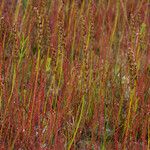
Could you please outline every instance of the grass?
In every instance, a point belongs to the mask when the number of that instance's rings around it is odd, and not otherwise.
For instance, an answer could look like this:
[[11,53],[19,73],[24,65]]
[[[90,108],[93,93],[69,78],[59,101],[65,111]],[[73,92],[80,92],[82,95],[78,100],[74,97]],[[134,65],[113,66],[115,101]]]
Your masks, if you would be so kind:
[[87,149],[92,150],[124,150],[128,149],[135,150],[150,150],[150,119],[149,115],[150,95],[150,66],[149,33],[150,29],[149,16],[149,0],[130,0],[126,1],[122,0],[98,0],[89,0],[85,1],[77,0],[54,0],[56,1],[46,0],[39,1],[33,0],[2,0],[0,3],[0,149],[8,149],[12,150],[21,149],[26,150],[30,149],[57,150],[82,150]]

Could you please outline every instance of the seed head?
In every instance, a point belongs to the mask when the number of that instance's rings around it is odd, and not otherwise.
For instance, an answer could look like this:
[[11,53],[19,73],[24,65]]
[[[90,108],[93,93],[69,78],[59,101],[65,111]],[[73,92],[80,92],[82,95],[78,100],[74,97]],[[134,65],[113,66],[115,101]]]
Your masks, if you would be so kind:
[[128,50],[128,61],[129,67],[130,81],[130,86],[132,90],[135,86],[136,80],[137,82],[137,67],[134,54],[132,49],[130,47]]

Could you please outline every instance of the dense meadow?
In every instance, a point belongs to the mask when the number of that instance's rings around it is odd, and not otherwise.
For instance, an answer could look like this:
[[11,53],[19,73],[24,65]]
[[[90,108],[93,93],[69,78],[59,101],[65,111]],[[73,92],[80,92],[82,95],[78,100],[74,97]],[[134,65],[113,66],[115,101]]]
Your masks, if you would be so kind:
[[0,0],[0,150],[150,150],[150,0]]

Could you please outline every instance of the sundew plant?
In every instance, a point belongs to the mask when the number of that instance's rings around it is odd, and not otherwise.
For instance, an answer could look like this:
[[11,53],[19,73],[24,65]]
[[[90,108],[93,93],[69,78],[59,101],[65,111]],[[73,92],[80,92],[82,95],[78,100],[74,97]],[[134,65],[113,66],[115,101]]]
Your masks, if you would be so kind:
[[150,0],[0,0],[0,150],[150,150]]

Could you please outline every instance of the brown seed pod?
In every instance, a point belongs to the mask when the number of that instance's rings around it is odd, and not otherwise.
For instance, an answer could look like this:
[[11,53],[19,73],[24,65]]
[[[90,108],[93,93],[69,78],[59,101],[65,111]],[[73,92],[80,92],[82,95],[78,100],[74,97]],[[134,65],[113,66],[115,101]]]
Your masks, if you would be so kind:
[[[136,33],[136,22],[134,17],[132,13],[131,15],[130,25],[131,35],[131,41],[134,42],[135,41]],[[133,42],[133,44],[134,44],[134,43]]]
[[[45,16],[44,27],[44,31],[45,39],[44,37],[45,41],[44,46],[44,50],[47,52],[49,52],[50,47],[51,39],[51,29],[49,20],[49,16],[47,13]],[[49,55],[51,53],[47,54]]]
[[94,41],[95,31],[94,18],[94,6],[93,8],[94,4],[93,0],[90,0],[90,2],[89,6],[90,4],[89,9],[89,16],[90,20],[89,24],[90,28],[90,38],[91,48],[93,51],[93,45]]
[[60,54],[63,54],[64,53],[65,45],[65,38],[64,23],[64,6],[62,5],[59,12],[58,17],[58,28],[57,26],[58,32],[58,49],[60,52]]
[[38,45],[39,49],[42,49],[42,45],[43,31],[43,27],[42,18],[39,14],[38,19]]
[[56,65],[57,52],[53,45],[51,44],[50,48],[51,46],[50,50],[51,48],[51,53],[52,57],[51,55],[52,60],[51,64],[53,69],[52,69],[55,75]]
[[43,23],[43,18],[40,12],[39,13],[39,9],[35,7],[34,10],[36,12],[37,24],[37,37],[38,49],[42,50],[43,46],[42,48],[43,42],[43,25],[44,21]]
[[84,15],[82,15],[81,18],[81,36],[82,48],[84,56],[83,58],[84,66],[83,80],[84,79],[83,91],[86,93],[88,92],[88,87],[89,89],[88,85],[89,73],[89,52],[87,48],[87,36],[86,23]]
[[81,39],[83,40],[81,40],[83,52],[86,53],[87,49],[86,44],[87,33],[86,28],[86,23],[84,15],[82,15],[81,18]]
[[0,20],[0,38],[2,41],[4,30],[5,25],[4,22],[4,17],[1,17]]
[[12,29],[13,41],[13,49],[12,53],[13,59],[16,63],[17,60],[19,55],[18,56],[19,50],[19,42],[17,34],[17,26],[15,22]]
[[134,54],[133,50],[130,48],[128,50],[128,61],[129,67],[130,81],[130,86],[132,90],[135,86],[135,84],[137,80],[137,67]]

